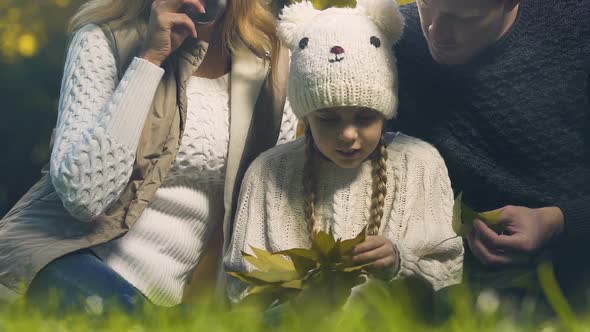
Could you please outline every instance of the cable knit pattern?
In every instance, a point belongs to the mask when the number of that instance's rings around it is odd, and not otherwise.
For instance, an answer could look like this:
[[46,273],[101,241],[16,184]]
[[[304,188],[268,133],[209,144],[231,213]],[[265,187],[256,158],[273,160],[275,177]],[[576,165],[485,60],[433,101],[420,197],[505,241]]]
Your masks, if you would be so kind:
[[53,184],[64,205],[73,216],[82,221],[90,221],[104,211],[119,195],[127,183],[131,174],[138,141],[157,86],[163,74],[163,70],[146,61],[137,58],[132,62],[121,81],[118,82],[115,59],[104,35],[101,29],[94,25],[88,25],[79,30],[72,39],[68,53],[62,83],[54,148],[52,152],[50,176]]
[[293,111],[290,104],[289,100],[286,100],[283,112],[282,121],[279,136],[277,142],[277,146],[294,140],[296,136],[296,131],[298,120]]
[[[434,63],[421,29],[419,13],[415,3],[401,8],[407,21],[404,36],[396,48],[400,86],[400,111],[398,121],[394,123],[394,128],[423,139],[435,145],[446,161],[455,191],[463,191],[463,196],[469,205],[479,211],[493,210],[508,205],[516,205],[529,207],[560,206],[565,216],[565,242],[579,247],[575,252],[587,250],[590,236],[590,8],[588,1],[565,0],[555,1],[529,0],[520,2],[518,17],[511,29],[496,43],[464,65],[442,66]],[[572,266],[579,266],[578,258],[571,259]],[[568,252],[567,257],[577,257]]]
[[[223,220],[223,192],[229,136],[229,74],[215,80],[193,77],[188,81],[187,92],[188,105],[186,125],[176,159],[170,172],[150,203],[132,229],[122,237],[92,249],[101,259],[156,304],[170,306],[180,303],[186,281],[199,260],[203,246],[213,226]],[[78,219],[88,221],[100,214],[117,198],[128,182],[132,169],[138,142],[158,84],[163,74],[162,69],[144,60],[135,58],[119,83],[114,56],[100,27],[89,25],[77,32],[71,43],[64,72],[56,137],[51,163],[51,179],[66,208]],[[296,120],[287,103],[278,143],[283,143],[293,139],[295,135]]]
[[186,281],[190,279],[192,270],[198,262],[207,238],[214,226],[223,220],[223,194],[226,160],[229,142],[229,74],[213,80],[195,77],[190,77],[187,88],[187,121],[178,153],[170,173],[134,227],[126,235],[105,245],[95,248],[95,252],[110,266],[143,293],[156,305],[171,306],[180,303]]
[[[185,284],[190,279],[192,271],[200,259],[205,242],[215,225],[222,222],[224,214],[223,198],[226,162],[229,143],[229,74],[214,80],[193,77],[188,81],[187,92],[188,107],[186,125],[179,150],[173,166],[163,184],[134,227],[124,236],[107,244],[94,248],[95,252],[110,266],[144,294],[155,304],[166,306],[172,306],[181,302]],[[292,140],[295,134],[293,118],[286,106],[280,141]]]
[[[383,220],[380,233],[388,237],[398,246],[401,256],[401,269],[396,278],[419,275],[429,281],[436,290],[460,282],[462,273],[463,247],[461,241],[451,228],[453,197],[445,165],[437,151],[430,145],[414,138],[398,133],[388,147],[387,173],[388,179]],[[242,186],[232,242],[224,258],[225,268],[229,271],[240,271],[251,270],[255,268],[242,258],[242,251],[251,253],[250,245],[272,251],[310,246],[303,213],[304,195],[302,185],[305,141],[301,139],[275,148],[261,155],[249,168]],[[370,197],[372,184],[370,161],[364,162],[358,169],[343,169],[328,161],[320,160],[318,168],[317,206],[318,228],[325,230],[332,229],[336,236],[344,239],[353,237],[365,227],[369,218]],[[228,295],[234,303],[245,297],[244,285],[236,279],[231,278],[228,287]]]

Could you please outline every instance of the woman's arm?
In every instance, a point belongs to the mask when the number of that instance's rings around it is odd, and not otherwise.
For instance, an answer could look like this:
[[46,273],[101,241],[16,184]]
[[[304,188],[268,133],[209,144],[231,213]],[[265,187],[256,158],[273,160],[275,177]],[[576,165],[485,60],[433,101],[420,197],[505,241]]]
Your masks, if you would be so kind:
[[51,157],[50,178],[66,209],[76,218],[83,221],[90,221],[103,212],[112,202],[116,200],[128,182],[132,172],[138,142],[157,87],[164,71],[159,67],[139,58],[135,58],[119,83],[115,58],[101,29],[95,25],[88,25],[79,30],[72,39],[67,56],[62,83],[54,145]]

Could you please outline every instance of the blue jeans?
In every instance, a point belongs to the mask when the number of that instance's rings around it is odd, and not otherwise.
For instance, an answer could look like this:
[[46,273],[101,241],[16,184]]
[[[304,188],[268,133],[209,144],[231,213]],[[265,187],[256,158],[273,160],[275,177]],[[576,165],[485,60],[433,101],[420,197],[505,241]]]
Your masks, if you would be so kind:
[[27,302],[43,311],[48,311],[62,313],[84,310],[98,315],[113,309],[123,310],[129,313],[136,313],[149,303],[140,292],[103,262],[89,250],[81,250],[56,259],[40,271],[32,282],[27,294]]

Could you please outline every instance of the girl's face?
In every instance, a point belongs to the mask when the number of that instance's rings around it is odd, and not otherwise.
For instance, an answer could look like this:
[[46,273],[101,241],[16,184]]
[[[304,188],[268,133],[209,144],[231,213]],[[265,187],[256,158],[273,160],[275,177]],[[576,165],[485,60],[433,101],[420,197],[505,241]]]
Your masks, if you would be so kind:
[[333,108],[317,110],[308,115],[307,119],[315,144],[321,153],[342,168],[357,168],[375,150],[381,137],[384,124],[384,116],[379,112],[365,108],[355,107],[335,107]]

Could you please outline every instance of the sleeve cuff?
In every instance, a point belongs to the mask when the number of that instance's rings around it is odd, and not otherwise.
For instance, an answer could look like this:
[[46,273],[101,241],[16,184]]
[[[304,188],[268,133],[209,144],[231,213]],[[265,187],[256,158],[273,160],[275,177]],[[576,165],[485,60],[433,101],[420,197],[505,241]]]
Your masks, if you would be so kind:
[[374,277],[378,279],[382,280],[386,282],[391,282],[401,278],[400,273],[402,269],[402,254],[400,250],[400,246],[396,244],[394,244],[396,250],[398,255],[397,262],[397,264],[389,268],[385,269],[385,270],[378,274],[374,274]]
[[584,243],[590,240],[590,198],[580,199],[566,202],[556,205],[561,209],[564,216],[564,233],[567,243],[577,244]]
[[125,73],[115,92],[113,99],[113,103],[109,108],[115,108],[107,124],[109,134],[116,138],[117,141],[131,147],[133,151],[135,150],[144,125],[145,120],[151,108],[152,102],[159,84],[164,74],[164,70],[148,61],[135,57]]

